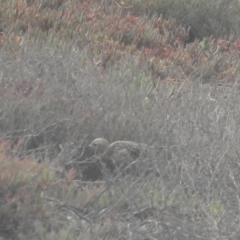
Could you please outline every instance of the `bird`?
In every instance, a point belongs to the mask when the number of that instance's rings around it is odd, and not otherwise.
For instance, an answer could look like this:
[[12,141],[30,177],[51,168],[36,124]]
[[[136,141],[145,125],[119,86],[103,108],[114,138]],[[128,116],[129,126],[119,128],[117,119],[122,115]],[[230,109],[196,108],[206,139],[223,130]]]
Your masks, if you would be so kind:
[[134,169],[132,168],[135,162],[139,157],[141,153],[141,144],[131,141],[116,141],[110,144],[106,139],[102,138],[97,138],[92,141],[92,143],[88,146],[94,149],[96,155],[100,157],[106,165],[107,168],[110,168],[111,171],[115,171],[117,169],[124,170],[129,169],[127,170]]

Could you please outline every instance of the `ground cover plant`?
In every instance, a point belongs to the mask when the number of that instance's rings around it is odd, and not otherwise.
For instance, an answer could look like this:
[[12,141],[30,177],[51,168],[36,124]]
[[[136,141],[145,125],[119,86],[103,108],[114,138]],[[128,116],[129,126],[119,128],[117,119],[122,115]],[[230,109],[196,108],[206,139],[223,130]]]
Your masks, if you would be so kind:
[[[239,29],[239,1],[196,1],[192,0],[170,1],[163,0],[143,1],[66,1],[61,0],[41,1],[14,1],[1,1],[0,16],[0,201],[0,238],[6,239],[238,239],[240,235],[239,220],[239,143],[239,105],[239,58],[240,52]],[[104,137],[110,142],[118,140],[129,140],[143,143],[149,147],[149,153],[140,155],[136,163],[136,171],[125,174],[106,172],[86,148],[96,137]]]

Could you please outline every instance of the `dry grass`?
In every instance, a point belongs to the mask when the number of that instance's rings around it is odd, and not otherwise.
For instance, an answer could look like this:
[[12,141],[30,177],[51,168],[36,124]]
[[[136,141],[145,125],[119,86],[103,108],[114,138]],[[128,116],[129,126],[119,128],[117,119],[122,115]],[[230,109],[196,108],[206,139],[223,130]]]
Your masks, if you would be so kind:
[[[239,93],[239,40],[234,36],[225,39],[204,38],[210,33],[204,33],[203,40],[186,45],[187,30],[178,23],[182,18],[177,14],[176,19],[157,18],[153,9],[161,13],[160,6],[167,8],[166,14],[176,13],[175,6],[186,10],[186,18],[192,20],[190,13],[196,13],[196,24],[207,17],[195,9],[196,2],[181,1],[174,6],[169,1],[158,7],[159,1],[125,1],[124,7],[113,1],[98,1],[80,2],[81,11],[75,6],[80,1],[30,1],[4,2],[0,21],[4,23],[8,19],[6,28],[0,39],[0,237],[4,239],[182,239],[238,239],[240,235],[238,220],[239,210],[239,143],[240,100]],[[114,175],[99,171],[97,163],[93,166],[88,162],[97,160],[87,147],[95,137],[104,137],[110,141],[127,140],[146,144],[155,150],[139,157],[136,166],[137,174]],[[213,35],[220,36],[222,28],[224,36],[230,12],[237,22],[235,11],[238,5],[233,1],[235,8],[226,10],[220,8],[226,1],[216,1],[220,13],[225,11],[225,15],[211,15],[213,26],[219,25]],[[202,10],[214,2],[200,1]],[[226,21],[218,20],[215,16],[225,17]],[[37,15],[39,21],[28,20]],[[76,33],[77,26],[83,26],[80,32]],[[230,30],[232,34],[236,29],[232,24]],[[119,31],[113,31],[118,25]],[[205,32],[200,28],[199,33]]]
[[[67,67],[55,68],[54,75],[50,77],[48,70],[42,77],[46,90],[40,98],[9,95],[3,95],[0,103],[2,111],[1,120],[2,158],[4,162],[1,176],[8,176],[0,185],[8,186],[3,199],[8,195],[9,189],[15,193],[3,201],[2,218],[8,219],[0,235],[14,238],[33,236],[37,239],[68,238],[69,236],[75,238],[124,238],[128,239],[130,235],[136,238],[150,237],[170,239],[177,235],[181,240],[189,236],[194,240],[199,233],[203,238],[223,236],[229,237],[229,228],[233,236],[238,236],[237,224],[233,215],[237,217],[239,173],[238,164],[238,128],[239,96],[237,87],[218,86],[217,84],[203,84],[198,81],[194,83],[185,82],[175,85],[163,82],[153,91],[134,83],[145,77],[145,73],[122,65],[119,70],[110,70],[105,73],[106,82],[102,82],[97,69],[90,71],[93,66],[90,62],[78,70],[79,59],[76,53],[62,56],[62,67],[68,62]],[[62,171],[61,166],[74,160],[78,161],[81,148],[88,145],[96,136],[104,136],[112,142],[126,139],[149,144],[157,150],[154,154],[139,159],[138,175],[129,174],[124,177],[108,178],[104,181],[92,183],[80,180],[76,170],[72,169],[65,173],[57,174]],[[31,62],[30,66],[24,65],[19,69],[17,61],[13,60],[4,70],[4,76],[12,79],[10,88],[12,93],[20,70],[27,78],[36,74],[34,58],[46,70],[51,68],[56,60],[43,51],[28,50],[22,56],[23,60]],[[10,215],[3,214],[10,211],[9,201],[21,206]],[[67,72],[75,72],[73,77],[66,79]],[[27,201],[21,203],[23,197],[27,195]],[[40,160],[44,160],[43,164],[36,164]],[[6,164],[11,164],[7,171]],[[66,146],[66,142],[73,143]]]

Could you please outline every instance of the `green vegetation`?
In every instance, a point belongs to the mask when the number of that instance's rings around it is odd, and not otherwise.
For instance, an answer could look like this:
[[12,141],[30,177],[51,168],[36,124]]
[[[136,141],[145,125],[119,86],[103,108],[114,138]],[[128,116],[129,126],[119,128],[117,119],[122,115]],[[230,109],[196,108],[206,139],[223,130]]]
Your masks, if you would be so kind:
[[[239,239],[238,214],[240,193],[239,148],[239,115],[240,97],[239,93],[240,57],[240,2],[236,0],[128,0],[124,1],[96,0],[83,1],[75,0],[2,0],[0,10],[0,239],[63,239]],[[92,158],[91,152],[86,146],[96,137],[103,137],[112,142],[119,140],[129,140],[149,145],[149,152],[143,154],[137,160],[135,173],[116,175],[109,173],[96,158]]]

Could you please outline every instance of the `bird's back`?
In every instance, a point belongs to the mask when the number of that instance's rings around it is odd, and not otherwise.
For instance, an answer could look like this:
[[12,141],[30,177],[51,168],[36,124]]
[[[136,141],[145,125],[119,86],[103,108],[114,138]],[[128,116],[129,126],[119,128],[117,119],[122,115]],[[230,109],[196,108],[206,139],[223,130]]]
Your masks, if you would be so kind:
[[135,166],[134,162],[140,155],[140,151],[138,143],[133,142],[129,141],[117,141],[110,144],[108,151],[104,154],[104,158],[105,157],[112,160],[113,161],[112,163],[116,171],[117,170],[121,170],[125,171],[127,168],[130,172],[131,171],[133,170]]
[[138,143],[130,141],[116,141],[111,144],[108,151],[109,156],[114,155],[121,155],[119,154],[125,155],[123,154],[127,155],[133,159],[131,160],[136,160],[140,155],[140,147]]

